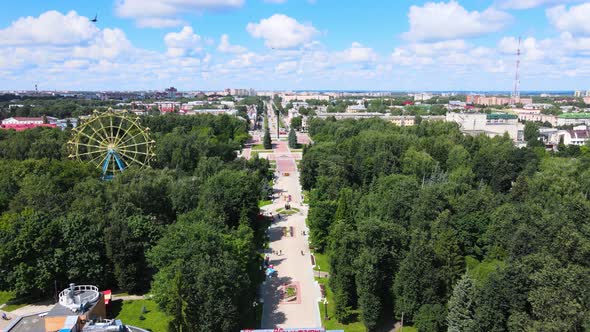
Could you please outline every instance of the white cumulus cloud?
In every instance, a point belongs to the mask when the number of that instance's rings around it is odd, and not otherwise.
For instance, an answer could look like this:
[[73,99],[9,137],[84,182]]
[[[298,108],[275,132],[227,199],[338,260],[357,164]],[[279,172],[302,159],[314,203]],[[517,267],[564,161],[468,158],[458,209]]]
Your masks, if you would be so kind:
[[476,11],[468,11],[456,1],[452,0],[448,2],[429,2],[422,6],[411,6],[408,14],[410,26],[410,30],[402,35],[404,39],[415,41],[423,41],[446,40],[476,36],[491,32],[499,31],[507,25],[512,19],[510,15],[490,7],[482,12]]
[[353,42],[351,47],[339,53],[340,58],[345,62],[369,62],[377,60],[377,55],[372,48],[366,47],[361,44],[357,42]]
[[262,20],[258,23],[249,23],[246,29],[254,38],[261,38],[265,40],[265,46],[272,48],[291,48],[299,46],[310,41],[318,32],[311,24],[302,24],[290,17],[283,14],[275,14],[270,17]]
[[[520,46],[521,56],[522,61],[534,61],[543,59],[546,55],[545,52],[549,51],[547,41],[539,41],[533,37],[528,37],[521,40]],[[519,47],[518,43],[518,39],[515,37],[503,37],[498,43],[498,47],[499,51],[503,53],[515,55]]]
[[176,27],[181,25],[185,23],[182,19],[168,18],[148,17],[146,18],[138,18],[136,21],[137,26],[143,28],[163,28]]
[[168,47],[167,54],[171,56],[180,57],[190,55],[192,55],[201,50],[201,37],[194,33],[193,29],[189,26],[185,26],[180,32],[172,32],[165,35],[164,40],[167,47]]
[[217,49],[221,52],[224,53],[241,53],[246,52],[247,49],[245,47],[238,45],[232,45],[229,41],[229,37],[227,34],[223,34],[221,37],[220,43]]
[[7,28],[0,30],[0,45],[70,45],[88,41],[97,35],[99,29],[86,17],[80,16],[74,11],[70,11],[66,15],[54,10],[43,13],[38,17],[21,17]]
[[121,17],[135,19],[139,27],[152,27],[156,28],[176,26],[184,23],[178,16],[184,13],[196,13],[198,14],[209,11],[218,11],[238,8],[242,6],[245,0],[117,0],[115,7],[116,14]]
[[275,71],[278,73],[289,73],[294,71],[297,69],[298,63],[297,61],[284,61],[286,62],[282,62],[277,65],[276,64]]
[[574,2],[580,2],[584,0],[501,0],[497,2],[500,8],[511,9],[528,9],[538,7],[538,6],[555,5]]
[[106,58],[110,59],[115,58],[127,51],[132,50],[132,45],[122,30],[116,28],[115,29],[106,28],[100,32],[90,45],[86,46],[78,46],[74,48],[73,53],[74,57],[99,59]]
[[559,30],[585,35],[590,35],[590,2],[566,8],[564,5],[554,7],[546,10],[546,14],[550,22]]

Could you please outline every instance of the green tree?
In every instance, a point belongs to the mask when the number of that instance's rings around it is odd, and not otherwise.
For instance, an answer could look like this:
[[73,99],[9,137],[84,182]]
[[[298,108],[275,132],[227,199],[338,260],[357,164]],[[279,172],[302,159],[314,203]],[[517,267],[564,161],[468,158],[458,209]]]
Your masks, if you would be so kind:
[[244,171],[223,170],[218,173],[211,176],[202,186],[201,193],[200,207],[201,211],[206,211],[212,216],[220,217],[224,221],[226,225],[234,228],[238,226],[242,214],[245,214],[250,222],[254,222],[259,212],[258,201],[260,198],[260,189],[258,180]]
[[539,125],[534,122],[528,121],[525,123],[524,136],[524,137],[528,147],[538,147],[543,145],[541,141],[539,139]]
[[440,290],[440,276],[437,272],[434,252],[425,234],[421,232],[417,232],[413,234],[408,254],[403,260],[395,277],[395,282],[393,286],[393,290],[395,302],[395,314],[397,318],[401,318],[402,311],[406,320],[412,322],[420,307],[424,304],[431,304],[436,303],[440,300],[438,295]]
[[297,117],[293,117],[291,120],[290,126],[293,128],[294,128],[299,131],[300,129],[301,131],[302,123],[302,117],[300,116],[295,116]]
[[61,247],[62,237],[60,233],[58,222],[39,212],[34,212],[28,208],[19,213],[4,213],[0,219],[0,264],[3,270],[0,276],[0,285],[2,289],[14,291],[17,297],[25,297],[36,299],[43,295],[49,295],[53,287],[54,281],[59,281],[61,285],[66,283],[61,272],[64,256]]
[[144,270],[147,266],[144,255],[143,246],[140,240],[134,237],[133,233],[126,221],[126,220],[117,219],[106,229],[105,234],[106,250],[107,256],[113,265],[113,270],[118,286],[125,291],[134,293],[143,290],[142,276],[144,275]]
[[468,151],[464,147],[460,145],[454,145],[449,152],[446,164],[448,170],[451,171],[455,170],[461,167],[470,167],[471,165],[470,155]]
[[466,272],[454,288],[453,292],[448,304],[448,310],[447,323],[449,332],[466,332],[477,331],[475,316],[475,304],[476,286],[472,278]]
[[105,239],[101,236],[104,232],[103,224],[85,214],[71,213],[59,220],[60,231],[62,235],[64,256],[63,257],[65,272],[67,280],[74,281],[81,284],[89,284],[103,286],[109,286],[104,282],[108,269],[106,264],[97,264],[97,262],[107,262],[104,240]]
[[268,126],[265,130],[263,138],[263,145],[265,149],[272,149],[272,141],[270,132],[268,128]]
[[563,267],[556,261],[549,259],[549,263],[540,270],[534,273],[530,277],[532,281],[532,288],[528,295],[528,299],[532,307],[533,316],[535,320],[533,326],[537,329],[545,329],[549,331],[582,331],[590,315],[590,290],[587,286],[590,282],[590,269],[573,264]]
[[368,251],[363,251],[357,258],[357,265],[356,281],[358,296],[358,301],[361,311],[361,319],[368,332],[373,332],[377,330],[379,320],[381,315],[382,303],[379,293],[381,289],[380,278],[377,266],[379,263],[374,256],[370,255]]
[[414,325],[419,332],[437,332],[446,330],[446,323],[445,319],[447,314],[445,306],[440,304],[425,304],[420,307],[414,318]]
[[355,283],[356,270],[354,265],[359,246],[355,227],[344,219],[339,219],[332,227],[330,233],[329,260],[331,273],[329,282],[330,286],[334,293],[334,298],[335,318],[341,322],[346,323],[351,319],[352,315],[351,309],[357,305],[357,297]]
[[331,201],[321,201],[313,203],[313,204],[309,213],[308,222],[310,229],[310,235],[311,241],[317,251],[324,252],[325,249],[328,243],[328,237],[330,226],[332,225],[335,212],[337,207],[335,202]]
[[404,174],[413,175],[421,181],[422,181],[431,175],[435,168],[437,164],[435,160],[427,153],[423,151],[418,151],[411,147],[404,155],[402,162],[402,169]]
[[448,220],[448,210],[435,221],[431,231],[432,235],[433,251],[435,252],[438,268],[438,277],[442,280],[444,288],[443,294],[450,295],[453,286],[464,271],[464,259],[459,244],[456,231],[447,224]]
[[288,139],[288,141],[289,147],[294,149],[299,147],[298,146],[298,145],[296,133],[293,127],[292,126],[289,132]]
[[169,314],[173,316],[173,323],[171,327],[173,331],[217,331],[228,332],[238,330],[243,324],[242,318],[252,310],[251,304],[254,299],[251,295],[255,285],[244,272],[246,268],[240,258],[241,254],[236,250],[240,247],[233,244],[235,238],[221,232],[222,228],[203,221],[204,215],[193,214],[184,216],[177,224],[171,226],[168,232],[150,252],[150,263],[159,270],[155,277],[152,289],[156,302]]

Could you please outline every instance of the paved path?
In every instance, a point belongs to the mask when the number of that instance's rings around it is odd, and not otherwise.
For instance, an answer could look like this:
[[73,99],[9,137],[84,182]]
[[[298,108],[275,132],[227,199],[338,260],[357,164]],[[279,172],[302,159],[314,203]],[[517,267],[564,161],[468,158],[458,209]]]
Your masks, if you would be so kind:
[[[283,216],[281,220],[276,219],[268,230],[270,242],[270,262],[278,272],[278,276],[267,280],[262,287],[262,297],[264,301],[262,324],[262,328],[317,328],[321,326],[321,322],[318,304],[318,300],[321,296],[319,288],[314,279],[307,236],[302,236],[302,231],[309,232],[305,225],[308,207],[302,204],[299,176],[295,160],[301,157],[290,152],[286,142],[277,141],[272,155],[277,162],[278,177],[275,183],[275,198],[274,203],[263,208],[267,213],[271,212],[276,216],[276,209],[285,207],[285,197],[291,196],[291,207],[301,211],[291,216]],[[280,295],[284,285],[292,285],[298,289],[298,299],[287,303],[283,302]]]
[[[0,331],[4,331],[4,329],[12,323],[14,319],[16,319],[20,316],[26,316],[48,312],[54,305],[51,300],[29,305],[14,310],[10,312],[6,312],[7,316],[11,319],[7,321],[0,318]],[[5,312],[0,309],[0,315]]]

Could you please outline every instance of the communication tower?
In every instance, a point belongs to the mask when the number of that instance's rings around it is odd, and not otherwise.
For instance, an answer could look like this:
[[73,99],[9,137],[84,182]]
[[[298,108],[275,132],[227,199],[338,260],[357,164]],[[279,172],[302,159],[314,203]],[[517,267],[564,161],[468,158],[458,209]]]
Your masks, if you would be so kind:
[[511,96],[511,104],[515,104],[520,102],[520,80],[519,76],[520,56],[521,52],[520,48],[521,42],[521,37],[519,37],[518,40],[518,46],[517,50],[516,55],[517,56],[516,61],[515,76],[513,90]]

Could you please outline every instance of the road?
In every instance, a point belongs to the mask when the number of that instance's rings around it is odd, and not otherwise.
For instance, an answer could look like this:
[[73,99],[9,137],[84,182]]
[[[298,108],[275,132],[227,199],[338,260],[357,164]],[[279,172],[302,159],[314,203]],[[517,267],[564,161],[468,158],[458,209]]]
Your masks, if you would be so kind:
[[[268,214],[272,213],[275,218],[268,232],[270,242],[268,252],[270,262],[278,272],[277,276],[266,280],[262,286],[261,295],[264,302],[263,307],[262,328],[270,329],[279,328],[321,328],[321,322],[318,304],[321,294],[318,286],[314,279],[308,239],[309,231],[304,223],[308,212],[308,207],[302,203],[301,189],[296,161],[301,158],[301,152],[291,152],[286,141],[277,141],[274,133],[273,138],[273,153],[260,153],[261,157],[277,161],[277,176],[274,186],[274,195],[273,204],[263,207],[264,213]],[[277,219],[277,210],[283,208],[291,195],[291,207],[300,210],[292,215]],[[286,287],[296,289],[297,298],[287,301],[281,294]],[[273,112],[269,112],[269,123],[277,123]],[[271,129],[276,133],[276,125],[271,125]],[[244,150],[244,155],[250,154]]]

